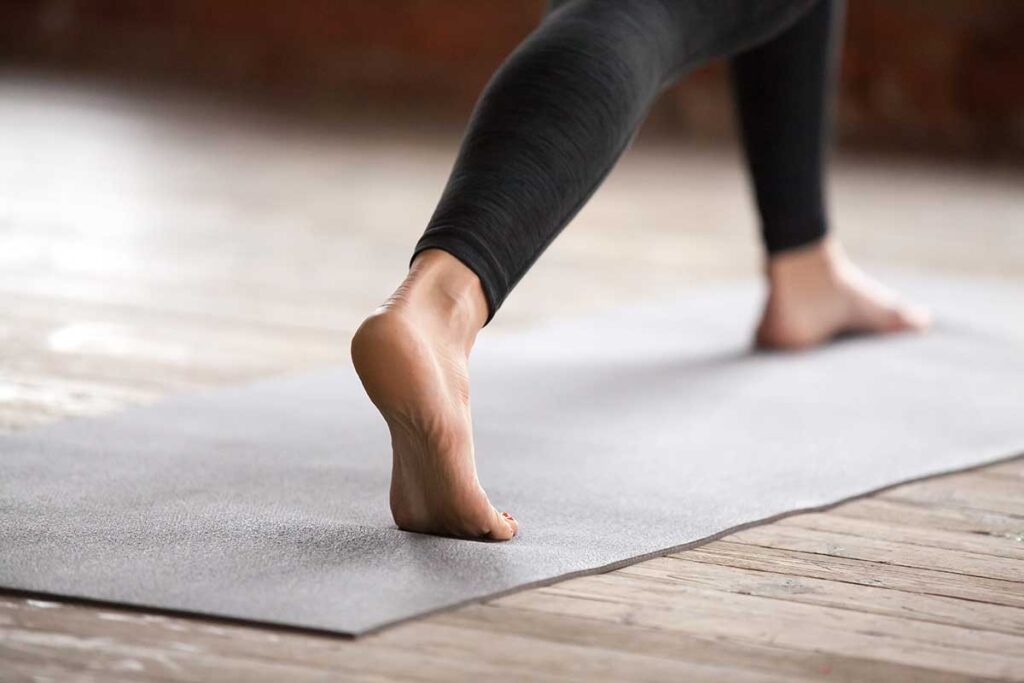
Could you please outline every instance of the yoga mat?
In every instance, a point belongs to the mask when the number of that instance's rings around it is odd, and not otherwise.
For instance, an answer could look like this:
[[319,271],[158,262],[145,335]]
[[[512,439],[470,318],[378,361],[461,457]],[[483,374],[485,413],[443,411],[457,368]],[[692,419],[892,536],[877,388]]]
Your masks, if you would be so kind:
[[7,588],[357,635],[439,609],[572,575],[618,566],[784,513],[823,506],[903,481],[1024,453],[1024,287],[935,279],[901,279],[895,284],[937,313],[936,329],[929,335],[851,339],[808,353],[751,353],[748,342],[761,297],[756,285],[720,287],[505,337],[484,333],[472,360],[479,471],[492,500],[522,521],[522,536],[506,544],[459,541],[401,532],[392,525],[387,506],[390,454],[387,433],[349,367],[176,398],[109,417],[74,420],[0,439],[0,585]]

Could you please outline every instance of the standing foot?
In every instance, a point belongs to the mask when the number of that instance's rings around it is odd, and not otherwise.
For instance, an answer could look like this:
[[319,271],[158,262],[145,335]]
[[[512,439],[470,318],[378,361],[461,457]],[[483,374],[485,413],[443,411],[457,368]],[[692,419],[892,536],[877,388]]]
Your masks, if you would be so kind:
[[393,454],[390,502],[393,519],[402,530],[480,540],[510,540],[518,531],[517,521],[509,514],[496,511],[479,483],[475,467],[469,397],[468,357],[477,333],[487,319],[487,306],[476,275],[451,255],[439,250],[426,250],[416,258],[407,277],[394,295],[359,327],[352,341],[352,361],[369,397],[382,414],[390,430]]
[[769,294],[756,333],[756,344],[762,348],[795,350],[816,346],[844,334],[880,334],[923,331],[930,325],[930,315],[923,309],[900,301],[889,291],[871,279],[850,262],[836,242],[826,238],[820,242],[774,256],[768,263]]

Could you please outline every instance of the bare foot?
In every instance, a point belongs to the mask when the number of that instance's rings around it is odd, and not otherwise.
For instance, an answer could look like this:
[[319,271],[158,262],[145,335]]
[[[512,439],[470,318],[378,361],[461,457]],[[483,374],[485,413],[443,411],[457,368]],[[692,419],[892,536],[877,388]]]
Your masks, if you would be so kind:
[[756,344],[762,348],[801,349],[815,346],[845,333],[887,333],[924,331],[930,324],[930,315],[921,308],[900,302],[894,295],[860,271],[848,260],[837,243],[827,238],[819,243],[781,254],[771,259],[768,264],[769,294],[756,335]]
[[362,324],[352,340],[352,359],[367,394],[382,414],[390,430],[393,452],[393,464],[390,497],[391,512],[397,525],[404,530],[471,539],[509,540],[519,528],[513,516],[495,510],[479,483],[475,466],[469,396],[468,357],[476,336],[487,317],[486,303],[477,276],[451,255],[439,250],[426,250],[416,258],[406,279],[393,296]]

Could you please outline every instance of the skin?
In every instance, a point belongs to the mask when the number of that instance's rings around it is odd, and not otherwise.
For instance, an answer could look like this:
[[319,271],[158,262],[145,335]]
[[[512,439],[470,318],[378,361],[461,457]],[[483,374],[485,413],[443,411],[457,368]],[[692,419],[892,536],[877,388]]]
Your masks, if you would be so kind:
[[[457,259],[438,249],[419,253],[402,285],[358,329],[352,341],[352,361],[369,396],[381,413],[390,429],[393,453],[390,505],[397,526],[408,531],[479,540],[509,541],[518,531],[518,523],[508,512],[499,512],[490,502],[476,475],[469,394],[468,359],[477,335],[487,318],[487,305],[478,277]],[[771,257],[765,268],[770,291],[754,338],[758,348],[797,350],[812,348],[842,334],[924,331],[930,322],[927,312],[901,302],[854,266],[836,242],[829,239]]]

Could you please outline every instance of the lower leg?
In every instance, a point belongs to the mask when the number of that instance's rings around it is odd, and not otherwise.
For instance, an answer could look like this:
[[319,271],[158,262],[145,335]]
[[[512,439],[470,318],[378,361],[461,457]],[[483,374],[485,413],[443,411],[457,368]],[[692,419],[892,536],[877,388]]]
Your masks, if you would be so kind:
[[829,237],[825,191],[825,165],[832,118],[832,105],[843,10],[843,0],[822,0],[789,29],[765,43],[732,59],[733,81],[743,139],[761,222],[762,236],[768,255],[767,274],[770,293],[755,338],[760,347],[802,348],[819,344],[845,332],[879,333],[925,329],[929,319],[924,311],[899,303],[893,295],[865,275],[848,260],[836,239]]
[[469,538],[509,539],[517,532],[517,521],[496,511],[476,478],[469,400],[468,357],[477,333],[502,302],[508,292],[591,193],[625,147],[659,89],[680,43],[664,21],[672,4],[658,0],[635,4],[601,0],[577,0],[555,11],[500,69],[479,100],[448,184],[416,252],[408,277],[384,306],[362,325],[352,342],[353,361],[365,388],[389,425],[393,450],[391,507],[397,526],[407,530]]

